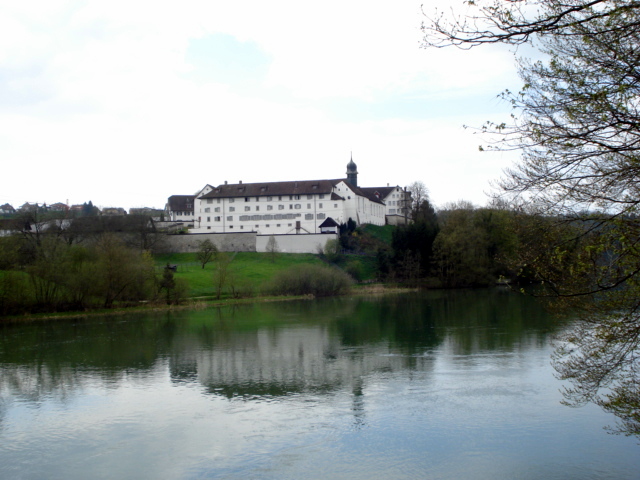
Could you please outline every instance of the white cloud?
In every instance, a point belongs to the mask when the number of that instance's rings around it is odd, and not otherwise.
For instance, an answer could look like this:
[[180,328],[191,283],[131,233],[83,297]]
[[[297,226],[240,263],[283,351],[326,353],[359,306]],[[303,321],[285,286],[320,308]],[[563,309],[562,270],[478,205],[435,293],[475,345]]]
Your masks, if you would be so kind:
[[[420,4],[408,1],[380,5],[359,1],[310,4],[293,1],[212,2],[206,0],[182,2],[0,2],[0,44],[13,46],[0,50],[0,84],[9,95],[0,97],[0,152],[4,171],[0,202],[47,201],[93,202],[99,205],[161,207],[169,195],[193,192],[209,182],[342,177],[352,149],[364,184],[407,184],[416,179],[425,180],[439,204],[462,197],[480,202],[487,178],[496,176],[506,160],[478,160],[477,140],[461,128],[462,124],[478,124],[505,109],[491,104],[486,118],[469,118],[467,103],[474,90],[480,96],[494,95],[514,81],[512,57],[504,51],[492,48],[470,51],[419,49]],[[252,42],[272,60],[263,83],[242,94],[232,85],[191,81],[186,56],[190,40],[218,33],[230,34],[242,42]],[[343,99],[373,106],[408,100],[439,102],[437,119],[429,111],[411,118],[398,118],[399,107],[385,119],[386,105],[364,120],[331,110],[332,101]],[[441,105],[451,102],[444,115]]]

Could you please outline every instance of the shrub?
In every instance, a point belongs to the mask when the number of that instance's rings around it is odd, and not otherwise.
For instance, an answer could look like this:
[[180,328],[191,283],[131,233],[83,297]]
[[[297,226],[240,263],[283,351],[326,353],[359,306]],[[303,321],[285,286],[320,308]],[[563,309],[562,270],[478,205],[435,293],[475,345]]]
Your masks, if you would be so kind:
[[188,291],[188,284],[186,280],[181,278],[174,278],[173,271],[169,268],[164,268],[162,276],[158,281],[158,293],[164,297],[167,305],[182,303],[186,296]]
[[349,275],[339,269],[330,267],[313,265],[297,265],[285,270],[279,272],[272,280],[266,289],[268,293],[276,295],[299,295],[312,294],[315,296],[327,296],[336,295],[348,292],[352,284],[352,280]]
[[361,282],[364,278],[364,268],[361,262],[356,260],[349,263],[346,267],[346,272],[357,282]]
[[252,282],[245,279],[240,279],[236,282],[234,282],[229,285],[229,289],[232,297],[235,298],[251,298],[255,296],[255,286]]
[[33,302],[29,293],[31,290],[27,281],[28,277],[20,272],[8,271],[0,271],[0,316],[22,313],[33,307]]
[[326,241],[324,249],[324,254],[326,258],[329,262],[335,262],[339,260],[340,256],[340,242],[336,239],[330,239]]

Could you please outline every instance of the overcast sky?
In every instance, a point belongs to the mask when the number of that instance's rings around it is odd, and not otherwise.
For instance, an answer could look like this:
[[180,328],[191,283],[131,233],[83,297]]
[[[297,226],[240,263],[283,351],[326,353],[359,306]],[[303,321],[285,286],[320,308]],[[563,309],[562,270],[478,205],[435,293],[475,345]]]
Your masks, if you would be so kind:
[[[510,107],[495,98],[504,88],[518,88],[513,54],[502,48],[425,50],[421,48],[422,0],[305,2],[300,0],[190,1],[32,1],[0,0],[0,201],[17,207],[26,202],[92,202],[99,206],[162,208],[172,194],[192,194],[207,184],[342,178],[351,154],[359,169],[359,186],[407,185],[416,180],[424,181],[436,206],[462,199],[485,205],[490,182],[517,157],[513,155],[477,151],[483,140],[462,126],[506,119]],[[423,5],[426,13],[445,4],[440,0]]]

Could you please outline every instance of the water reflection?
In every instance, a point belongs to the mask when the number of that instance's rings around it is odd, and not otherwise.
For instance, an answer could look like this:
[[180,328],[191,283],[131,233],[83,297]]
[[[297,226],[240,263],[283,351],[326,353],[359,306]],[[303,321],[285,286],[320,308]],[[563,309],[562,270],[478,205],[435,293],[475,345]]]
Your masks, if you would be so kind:
[[53,395],[62,401],[85,387],[87,381],[100,382],[113,388],[125,379],[129,381],[151,375],[164,358],[168,358],[171,380],[176,383],[199,382],[212,395],[251,397],[279,396],[304,392],[331,392],[347,387],[357,393],[362,378],[374,373],[408,370],[430,371],[435,358],[433,352],[444,345],[457,355],[469,355],[484,351],[515,351],[532,343],[543,344],[548,333],[559,327],[536,304],[513,294],[497,290],[435,293],[428,294],[262,304],[189,312],[167,312],[161,315],[61,321],[1,326],[0,359],[2,364],[1,391],[36,403],[40,397]]
[[[598,428],[593,437],[583,434],[594,429],[577,421],[572,411],[558,405],[560,398],[549,367],[548,336],[561,327],[530,299],[498,290],[486,290],[373,297],[340,298],[145,315],[0,326],[0,478],[83,478],[89,468],[97,478],[471,478],[494,478],[508,471],[521,478],[553,477],[554,467],[538,468],[564,444],[572,447],[561,455],[569,459],[603,447]],[[616,465],[618,477],[636,468],[607,452],[608,464]],[[33,451],[40,452],[40,460],[33,463]],[[580,471],[575,460],[570,472]],[[525,470],[512,470],[521,463]]]

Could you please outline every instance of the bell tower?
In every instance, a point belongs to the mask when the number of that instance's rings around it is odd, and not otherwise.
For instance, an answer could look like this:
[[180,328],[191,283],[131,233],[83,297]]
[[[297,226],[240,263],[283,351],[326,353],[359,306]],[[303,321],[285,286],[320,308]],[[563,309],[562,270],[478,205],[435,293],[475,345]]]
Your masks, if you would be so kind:
[[347,178],[347,182],[351,185],[355,187],[357,187],[357,176],[358,174],[357,170],[357,166],[354,162],[351,153],[351,157],[350,161],[347,166],[347,172],[346,170]]

